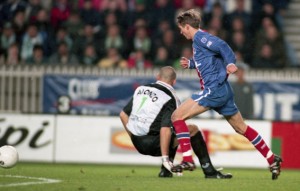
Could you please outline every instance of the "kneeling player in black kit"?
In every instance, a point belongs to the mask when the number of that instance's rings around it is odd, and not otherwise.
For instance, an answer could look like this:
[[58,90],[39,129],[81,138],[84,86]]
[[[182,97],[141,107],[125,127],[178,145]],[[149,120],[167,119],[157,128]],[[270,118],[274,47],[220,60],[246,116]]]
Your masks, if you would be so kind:
[[[176,72],[171,66],[161,67],[159,74],[157,76],[157,81],[154,83],[138,87],[135,91],[133,97],[120,113],[120,118],[134,145],[138,152],[145,155],[156,156],[162,156],[162,166],[158,177],[172,177],[171,167],[173,166],[173,162],[178,144],[175,133],[172,127],[171,116],[174,110],[179,106],[180,102],[176,95],[173,87],[176,81]],[[224,174],[216,170],[212,164],[207,149],[206,144],[201,133],[196,125],[188,125],[190,133],[191,144],[194,151],[200,162],[205,178],[211,178],[228,179],[232,178],[232,174]],[[180,134],[176,136],[180,139]]]

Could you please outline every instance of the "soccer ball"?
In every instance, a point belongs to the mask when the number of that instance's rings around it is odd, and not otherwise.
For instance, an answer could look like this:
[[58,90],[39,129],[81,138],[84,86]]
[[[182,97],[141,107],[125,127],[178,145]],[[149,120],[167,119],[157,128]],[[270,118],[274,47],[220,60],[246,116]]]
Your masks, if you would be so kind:
[[18,161],[18,153],[16,149],[13,146],[7,145],[0,147],[0,166],[4,168],[11,168],[16,165],[16,164]]

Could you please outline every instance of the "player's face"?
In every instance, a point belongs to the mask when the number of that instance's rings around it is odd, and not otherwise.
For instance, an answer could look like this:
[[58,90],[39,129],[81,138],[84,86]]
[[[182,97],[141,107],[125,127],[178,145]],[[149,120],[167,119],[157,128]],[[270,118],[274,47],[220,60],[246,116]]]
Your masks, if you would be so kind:
[[180,33],[186,37],[186,39],[191,39],[190,35],[189,34],[189,26],[187,25],[183,26],[179,25],[178,26],[180,30]]

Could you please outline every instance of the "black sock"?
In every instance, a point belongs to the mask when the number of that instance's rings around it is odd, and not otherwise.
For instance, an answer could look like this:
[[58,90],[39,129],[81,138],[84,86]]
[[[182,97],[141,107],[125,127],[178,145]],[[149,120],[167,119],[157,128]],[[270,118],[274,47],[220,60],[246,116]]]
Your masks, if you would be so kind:
[[194,152],[198,158],[202,169],[204,174],[209,175],[213,174],[217,171],[216,170],[211,162],[208,152],[206,144],[200,131],[198,131],[195,135],[191,137],[191,144]]

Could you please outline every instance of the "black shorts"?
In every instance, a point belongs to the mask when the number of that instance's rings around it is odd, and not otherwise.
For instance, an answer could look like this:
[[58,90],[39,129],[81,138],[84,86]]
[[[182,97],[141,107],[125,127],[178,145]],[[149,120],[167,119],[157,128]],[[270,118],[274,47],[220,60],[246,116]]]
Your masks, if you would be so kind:
[[[144,155],[157,156],[161,156],[160,141],[160,135],[150,135],[140,136],[136,136],[132,134],[131,137],[132,142],[138,152]],[[169,150],[170,152],[174,150],[176,148],[173,148],[174,140],[176,136],[174,133],[172,133],[170,145]]]

